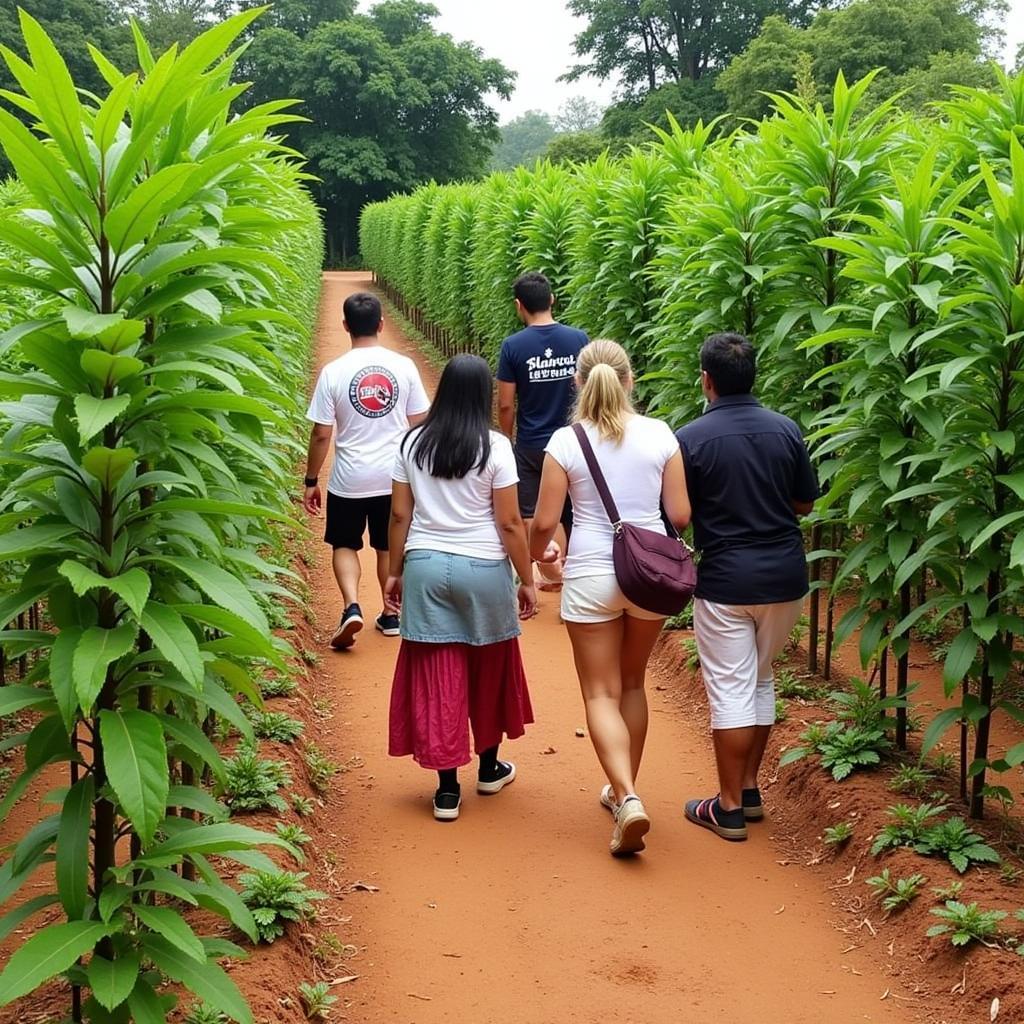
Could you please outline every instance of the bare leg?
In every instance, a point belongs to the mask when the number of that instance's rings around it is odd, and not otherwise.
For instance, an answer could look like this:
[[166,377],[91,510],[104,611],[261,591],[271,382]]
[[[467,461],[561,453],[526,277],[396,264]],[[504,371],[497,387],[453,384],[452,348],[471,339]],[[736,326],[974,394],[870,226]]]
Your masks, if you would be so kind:
[[358,602],[359,596],[359,587],[361,576],[361,569],[358,552],[347,548],[334,548],[332,564],[335,576],[342,594],[345,607]]
[[376,551],[376,563],[377,577],[381,592],[382,606],[383,608],[384,592],[389,572],[389,551]]
[[718,729],[713,731],[714,745],[720,785],[720,805],[725,811],[734,810],[743,806],[741,793],[747,768],[758,740],[758,726],[750,726],[730,729]]
[[614,792],[615,800],[620,803],[634,791],[630,732],[621,712],[622,684],[620,663],[624,626],[622,618],[605,623],[567,623],[585,706],[588,727],[595,750]]
[[757,780],[758,774],[765,752],[772,728],[771,726],[756,726],[754,741],[750,751],[744,771],[742,788],[747,789],[756,788],[758,784]]
[[631,764],[634,781],[639,773],[648,727],[648,709],[645,685],[647,665],[654,646],[663,628],[664,620],[645,620],[628,616],[624,616],[624,632],[621,657],[622,694],[620,704],[621,715],[630,733]]

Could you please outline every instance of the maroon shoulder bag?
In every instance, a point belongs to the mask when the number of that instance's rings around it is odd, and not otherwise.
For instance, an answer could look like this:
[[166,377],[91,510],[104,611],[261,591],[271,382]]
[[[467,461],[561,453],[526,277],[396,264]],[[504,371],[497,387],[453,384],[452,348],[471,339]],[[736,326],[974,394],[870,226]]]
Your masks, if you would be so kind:
[[616,578],[625,597],[644,610],[667,616],[678,615],[691,600],[696,586],[697,574],[690,552],[670,523],[666,525],[673,535],[668,536],[622,521],[589,439],[582,425],[576,423],[574,429],[591,474],[614,530],[613,557]]

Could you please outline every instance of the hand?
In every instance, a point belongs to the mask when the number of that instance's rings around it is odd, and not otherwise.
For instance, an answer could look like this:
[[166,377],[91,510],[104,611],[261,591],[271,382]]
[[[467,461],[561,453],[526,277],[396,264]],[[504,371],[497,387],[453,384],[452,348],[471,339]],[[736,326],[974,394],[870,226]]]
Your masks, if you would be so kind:
[[392,614],[400,614],[401,610],[403,585],[402,576],[389,576],[385,584],[384,597],[385,609]]
[[542,564],[553,564],[558,562],[561,556],[561,550],[559,546],[555,541],[550,541],[543,554],[537,561]]
[[533,584],[522,583],[518,589],[519,618],[524,621],[535,617],[537,613],[538,601],[536,588]]
[[320,516],[322,507],[322,494],[319,485],[305,488],[303,500],[303,505],[307,513],[312,516]]

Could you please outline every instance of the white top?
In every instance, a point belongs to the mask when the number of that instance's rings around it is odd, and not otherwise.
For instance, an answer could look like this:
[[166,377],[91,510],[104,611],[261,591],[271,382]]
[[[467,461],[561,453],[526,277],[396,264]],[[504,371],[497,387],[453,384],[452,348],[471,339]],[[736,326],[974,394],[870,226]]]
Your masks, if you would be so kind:
[[[628,420],[621,446],[600,437],[596,427],[589,423],[583,424],[623,521],[664,534],[665,528],[659,513],[665,465],[681,450],[668,425],[656,419],[635,415]],[[573,525],[564,573],[566,579],[614,574],[613,547],[614,531],[572,427],[564,427],[555,432],[545,451],[567,472],[573,509]]]
[[423,549],[498,561],[507,557],[496,523],[493,510],[493,491],[518,484],[518,473],[511,443],[504,435],[491,431],[491,454],[483,471],[475,469],[460,480],[450,480],[433,477],[427,468],[418,467],[413,457],[415,442],[422,428],[411,431],[394,462],[393,480],[411,485],[414,501],[413,518],[406,545],[406,551]]
[[391,494],[391,471],[397,447],[409,428],[409,416],[427,412],[430,404],[415,364],[411,359],[379,345],[355,348],[325,366],[321,371],[306,417],[316,424],[335,426],[335,456],[328,486],[330,493],[347,498],[373,497]]

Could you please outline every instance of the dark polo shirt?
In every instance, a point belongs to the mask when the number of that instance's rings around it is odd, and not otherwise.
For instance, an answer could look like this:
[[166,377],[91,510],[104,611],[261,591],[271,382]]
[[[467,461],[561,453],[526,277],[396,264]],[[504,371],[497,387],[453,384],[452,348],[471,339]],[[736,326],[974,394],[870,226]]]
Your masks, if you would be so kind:
[[802,598],[808,591],[807,567],[801,530],[791,502],[813,502],[819,495],[818,485],[799,426],[789,418],[765,408],[752,395],[723,396],[711,404],[705,414],[676,432],[683,453],[696,548],[700,555],[696,597],[723,604],[740,605],[786,602]]

